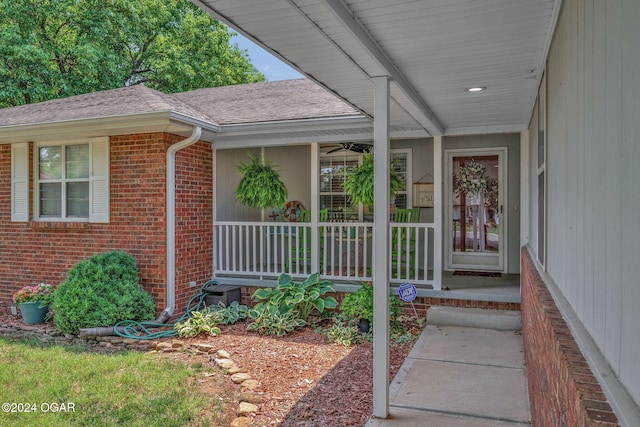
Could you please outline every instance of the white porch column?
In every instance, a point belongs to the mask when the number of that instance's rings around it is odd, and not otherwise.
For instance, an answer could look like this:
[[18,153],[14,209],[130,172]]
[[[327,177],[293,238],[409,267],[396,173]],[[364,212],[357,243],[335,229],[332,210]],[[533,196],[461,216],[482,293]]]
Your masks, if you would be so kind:
[[529,243],[529,223],[530,219],[529,214],[529,182],[530,178],[529,171],[529,163],[530,147],[529,130],[521,131],[520,140],[520,208],[520,246],[523,246]]
[[442,155],[442,135],[434,136],[433,146],[434,162],[433,168],[434,184],[434,262],[433,268],[434,290],[442,290],[442,281],[443,249],[442,240],[444,231],[443,226],[443,210]]
[[387,76],[374,77],[375,90],[374,97],[374,224],[373,237],[374,241],[373,256],[374,313],[373,344],[374,349],[373,358],[373,416],[380,418],[387,418],[389,406],[389,306],[390,280],[389,271],[390,265],[389,258],[390,250],[389,205],[390,199],[389,190],[390,156],[389,123],[390,119],[389,108],[389,80]]
[[319,272],[320,265],[319,261],[320,257],[319,246],[319,231],[318,227],[319,213],[319,144],[316,142],[311,144],[311,180],[310,178],[311,186],[311,232],[311,273]]

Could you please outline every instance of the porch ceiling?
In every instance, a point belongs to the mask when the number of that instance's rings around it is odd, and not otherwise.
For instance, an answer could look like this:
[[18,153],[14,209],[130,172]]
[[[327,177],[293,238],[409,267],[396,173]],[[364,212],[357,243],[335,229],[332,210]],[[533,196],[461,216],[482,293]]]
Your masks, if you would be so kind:
[[[526,130],[533,107],[546,55],[561,0],[242,0],[191,0],[202,8],[267,49],[369,116],[373,115],[373,76],[391,76],[391,124],[406,129],[424,129],[433,135],[470,134]],[[471,93],[464,89],[477,86],[486,87],[486,91]]]

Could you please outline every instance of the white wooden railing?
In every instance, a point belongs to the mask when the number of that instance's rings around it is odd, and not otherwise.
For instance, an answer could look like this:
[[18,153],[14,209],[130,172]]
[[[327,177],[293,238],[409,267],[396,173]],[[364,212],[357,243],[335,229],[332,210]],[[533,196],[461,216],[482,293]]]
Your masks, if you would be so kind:
[[[214,268],[216,276],[274,278],[284,272],[296,277],[305,277],[315,272],[310,270],[313,263],[322,276],[332,281],[368,281],[372,279],[373,228],[371,223],[318,223],[318,245],[315,251],[311,244],[311,223],[250,222],[220,221],[215,223]],[[391,251],[389,257],[391,282],[399,283],[407,281],[416,284],[433,285],[433,247],[434,225],[430,223],[391,223],[390,232]],[[406,239],[394,238],[405,234]]]

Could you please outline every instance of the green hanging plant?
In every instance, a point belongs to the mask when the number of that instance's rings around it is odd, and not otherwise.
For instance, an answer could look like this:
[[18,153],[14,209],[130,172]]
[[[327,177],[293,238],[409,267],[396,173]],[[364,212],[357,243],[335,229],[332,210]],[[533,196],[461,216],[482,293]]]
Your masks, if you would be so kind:
[[[343,185],[343,190],[350,199],[353,204],[361,203],[366,206],[373,206],[374,200],[374,166],[373,155],[365,153],[362,164],[356,167],[348,173]],[[390,169],[390,177],[389,186],[391,198],[395,198],[396,194],[403,189],[403,182],[393,169]]]
[[247,206],[261,209],[273,207],[280,207],[286,204],[288,197],[288,192],[284,184],[280,179],[280,174],[271,164],[267,159],[263,157],[262,162],[257,157],[248,153],[250,161],[246,163],[241,163],[238,168],[242,178],[236,189],[236,197],[239,202]]

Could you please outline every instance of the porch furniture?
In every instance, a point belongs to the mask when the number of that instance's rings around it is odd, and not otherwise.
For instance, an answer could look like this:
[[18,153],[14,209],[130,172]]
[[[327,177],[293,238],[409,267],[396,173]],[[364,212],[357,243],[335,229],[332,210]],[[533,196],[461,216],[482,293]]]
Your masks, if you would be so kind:
[[[409,264],[410,270],[414,270],[415,264],[415,251],[416,229],[412,227],[394,227],[392,232],[391,247],[391,264],[393,269],[398,269],[402,270],[402,266]],[[419,223],[420,208],[404,209],[398,208],[395,213],[393,222],[405,224],[412,223]]]
[[[287,254],[285,265],[285,270],[289,271],[289,263],[297,265],[301,265],[310,264],[312,255],[311,240],[311,231],[310,227],[304,227],[304,231],[299,234],[301,235],[292,237],[291,247]],[[320,226],[319,231],[320,262],[322,264],[323,259],[324,235],[324,228]],[[311,211],[307,209],[302,209],[300,212],[300,223],[309,223],[311,220]],[[328,209],[323,209],[319,211],[319,223],[327,222],[328,218]]]

